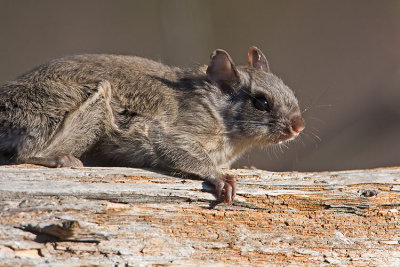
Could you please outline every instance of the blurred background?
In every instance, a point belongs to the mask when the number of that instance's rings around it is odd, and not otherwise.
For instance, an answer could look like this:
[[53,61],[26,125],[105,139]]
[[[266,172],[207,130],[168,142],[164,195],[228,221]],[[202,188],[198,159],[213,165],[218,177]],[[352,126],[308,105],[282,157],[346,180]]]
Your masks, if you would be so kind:
[[378,0],[374,1],[362,0],[342,1],[330,0],[232,1],[148,0],[144,1],[58,0],[0,0],[0,83],[11,80],[26,71],[53,58],[80,53],[107,53],[136,55],[153,59],[170,65],[189,66],[200,63],[208,65],[210,53],[218,47],[227,50],[237,64],[246,64],[248,47],[257,45],[267,57],[273,72],[284,80],[295,92],[303,109],[307,124],[305,132],[286,148],[272,148],[251,151],[235,163],[234,167],[253,166],[263,169],[279,171],[297,170],[302,171],[336,170],[400,165],[400,1]]

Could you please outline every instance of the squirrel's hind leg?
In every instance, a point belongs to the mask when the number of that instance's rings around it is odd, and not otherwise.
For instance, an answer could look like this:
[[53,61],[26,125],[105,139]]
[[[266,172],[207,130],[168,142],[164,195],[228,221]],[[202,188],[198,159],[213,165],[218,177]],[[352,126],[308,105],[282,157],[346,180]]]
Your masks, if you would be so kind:
[[36,164],[48,167],[79,167],[84,165],[78,158],[100,139],[110,127],[112,128],[116,127],[114,122],[110,103],[111,99],[111,84],[107,81],[102,81],[97,87],[97,91],[92,95],[75,110],[66,116],[64,120],[42,150],[31,157],[19,159],[19,163],[27,163]]

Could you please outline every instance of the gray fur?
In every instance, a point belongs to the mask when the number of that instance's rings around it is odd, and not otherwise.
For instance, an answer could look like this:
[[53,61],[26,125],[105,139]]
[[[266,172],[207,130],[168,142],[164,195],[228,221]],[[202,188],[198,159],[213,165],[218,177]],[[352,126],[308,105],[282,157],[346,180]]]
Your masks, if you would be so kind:
[[[0,152],[4,163],[41,162],[29,159],[50,159],[68,155],[74,156],[91,165],[118,165],[136,167],[152,167],[187,174],[196,175],[220,187],[224,187],[223,176],[217,167],[229,164],[251,146],[263,146],[278,142],[279,137],[290,123],[289,116],[299,111],[297,101],[291,90],[278,78],[272,74],[247,66],[237,67],[231,62],[238,80],[224,88],[223,81],[212,81],[207,75],[205,65],[194,69],[181,69],[138,57],[109,55],[80,55],[53,60],[0,87]],[[253,98],[259,94],[267,96],[272,108],[271,112],[261,112],[252,105]],[[57,166],[61,164],[46,164],[42,165]]]

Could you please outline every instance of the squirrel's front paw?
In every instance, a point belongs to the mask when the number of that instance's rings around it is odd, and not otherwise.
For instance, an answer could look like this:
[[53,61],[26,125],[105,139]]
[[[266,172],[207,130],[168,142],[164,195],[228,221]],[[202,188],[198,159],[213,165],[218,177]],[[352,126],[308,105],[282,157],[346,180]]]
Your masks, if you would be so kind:
[[236,191],[236,187],[235,180],[233,176],[226,175],[223,180],[217,180],[214,185],[215,187],[215,191],[214,191],[219,201],[226,202],[224,203],[231,204],[235,196]]

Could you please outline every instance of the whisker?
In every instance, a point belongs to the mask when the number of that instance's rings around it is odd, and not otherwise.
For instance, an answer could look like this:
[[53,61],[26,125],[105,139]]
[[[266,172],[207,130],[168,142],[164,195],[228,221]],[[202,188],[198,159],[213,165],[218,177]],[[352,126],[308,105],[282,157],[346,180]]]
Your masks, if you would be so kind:
[[305,113],[312,109],[319,108],[323,108],[325,107],[330,108],[334,106],[331,104],[322,104],[320,105],[312,106],[310,105],[305,108],[302,112],[303,115]]
[[324,123],[327,123],[325,121],[316,117],[307,117],[310,119]]
[[319,136],[311,132],[311,134],[315,137],[321,142],[322,140]]
[[277,146],[273,146],[273,150],[275,158],[275,159],[279,159],[277,152]]
[[330,108],[334,106],[331,104],[319,104],[321,105],[317,105],[312,108],[326,108],[324,107]]
[[296,139],[297,141],[298,139],[300,143],[301,142],[304,148],[305,146],[306,148],[306,145],[303,139],[303,134],[299,135]]
[[280,146],[285,148],[287,149],[290,147],[285,143],[281,143]]
[[310,105],[306,107],[306,109],[305,107],[303,111],[301,111],[302,114],[306,113],[311,107]]

